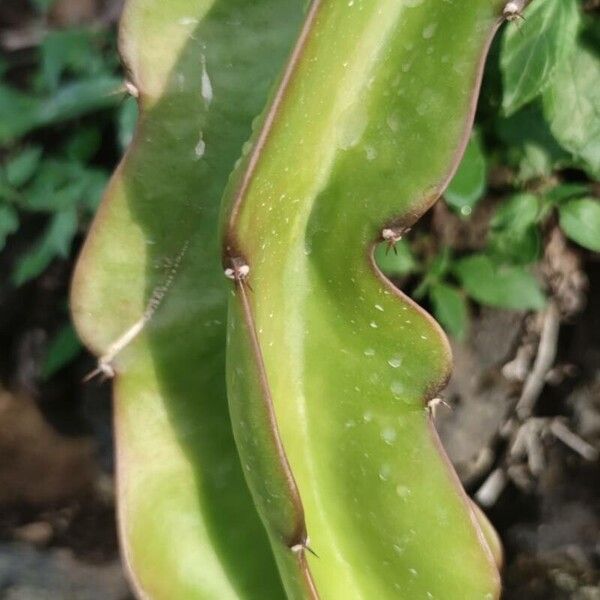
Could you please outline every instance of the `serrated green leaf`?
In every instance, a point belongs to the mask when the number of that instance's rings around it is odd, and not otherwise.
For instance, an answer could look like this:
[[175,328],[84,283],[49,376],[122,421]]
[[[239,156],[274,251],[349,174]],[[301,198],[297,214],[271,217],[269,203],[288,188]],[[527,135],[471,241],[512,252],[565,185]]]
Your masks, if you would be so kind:
[[122,80],[106,75],[67,84],[61,87],[53,94],[47,97],[30,96],[5,85],[0,85],[0,144],[5,144],[37,128],[54,124],[79,117],[89,113],[116,105],[122,97]]
[[41,102],[39,98],[33,97],[7,85],[0,83],[0,145],[4,145],[35,127],[38,122],[38,111],[40,110]]
[[77,202],[86,209],[88,216],[94,214],[101,200],[103,193],[107,186],[109,179],[109,175],[102,169],[90,168],[83,169],[79,183],[80,187],[80,195],[77,199]]
[[520,310],[539,310],[545,305],[545,298],[535,277],[523,267],[506,264],[497,264],[488,256],[484,254],[476,254],[459,260],[454,265],[454,271],[468,295],[479,303],[496,307]]
[[86,29],[71,28],[62,30],[50,31],[44,38],[40,46],[41,62],[41,75],[43,87],[48,90],[55,91],[58,87],[61,76],[66,69],[75,74],[94,75],[102,70],[103,61],[94,39],[98,34]]
[[539,231],[536,225],[532,225],[524,228],[499,230],[491,233],[488,245],[489,253],[500,262],[507,262],[524,265],[529,264],[537,260],[539,256],[541,247],[541,240]]
[[115,106],[122,98],[122,80],[109,76],[100,76],[79,81],[62,86],[55,94],[44,100],[38,113],[38,126],[51,124],[78,117],[94,111]]
[[515,195],[504,201],[496,211],[491,220],[490,225],[492,230],[511,229],[524,229],[535,223],[539,216],[540,212],[540,201],[536,195],[529,193],[524,193]]
[[465,299],[458,289],[443,283],[434,283],[429,290],[429,295],[433,308],[434,315],[440,322],[446,331],[459,340],[464,339],[468,325],[468,314],[467,305]]
[[570,200],[560,206],[559,211],[560,226],[564,233],[572,240],[578,244],[586,248],[596,252],[600,252],[600,200],[589,197],[574,200]]
[[89,210],[94,210],[98,204],[100,196],[108,180],[108,174],[102,169],[88,167],[73,161],[65,160],[50,159],[42,161],[34,179],[24,190],[18,201],[19,208],[29,211],[40,212],[59,212],[67,210],[80,204]]
[[77,214],[75,209],[61,211],[53,215],[47,228],[40,241],[29,251],[19,259],[13,272],[11,278],[14,284],[18,286],[36,277],[42,273],[54,258],[60,257],[65,258],[69,255],[73,238],[77,230]]
[[536,0],[526,9],[524,20],[508,25],[504,34],[501,55],[501,67],[504,89],[502,105],[506,114],[510,115],[540,94],[555,76],[557,65],[571,54],[574,49],[579,25],[579,10],[576,0]]
[[0,251],[5,247],[7,237],[18,230],[19,224],[18,214],[15,209],[11,206],[3,204],[0,204]]
[[484,194],[486,186],[486,161],[479,133],[474,131],[470,139],[459,167],[450,184],[444,194],[446,201],[455,211],[464,216],[471,214],[472,210]]
[[41,212],[51,212],[62,211],[71,207],[76,203],[79,195],[79,178],[80,168],[70,161],[48,159],[41,162],[35,177],[28,187],[23,191],[18,204],[22,210]]
[[506,161],[517,168],[519,181],[526,181],[539,177],[545,177],[551,174],[553,169],[561,166],[570,162],[570,157],[559,145],[553,136],[546,122],[540,106],[536,101],[507,118],[503,117],[496,119],[495,127],[498,135],[508,149],[508,155]]
[[42,367],[42,378],[47,379],[51,377],[72,361],[82,350],[81,344],[71,324],[66,324],[57,333],[49,344]]
[[581,197],[587,194],[589,190],[588,186],[584,184],[563,183],[556,186],[544,194],[544,198],[548,201],[554,204],[560,204],[567,200],[571,199],[577,196]]
[[18,188],[27,183],[34,174],[39,164],[42,154],[42,147],[35,146],[23,150],[7,161],[4,168],[4,172],[8,183],[16,188]]
[[85,163],[91,160],[100,147],[102,140],[102,134],[98,127],[94,126],[78,128],[68,140],[65,149],[65,153],[68,158],[80,163]]
[[496,212],[490,222],[490,231],[488,241],[490,252],[501,261],[506,261],[518,264],[528,264],[537,259],[541,245],[540,236],[537,225],[537,221],[541,213],[541,202],[534,194],[518,194],[503,203]]
[[400,240],[395,245],[394,249],[390,248],[387,243],[383,243],[377,246],[375,257],[376,262],[383,273],[391,277],[401,277],[409,274],[415,271],[418,265],[413,255],[409,244],[404,240]]
[[553,80],[544,93],[543,97],[545,114],[553,134],[560,144],[580,161],[584,167],[594,177],[600,176],[600,59],[596,53],[580,44],[568,59],[558,65]]

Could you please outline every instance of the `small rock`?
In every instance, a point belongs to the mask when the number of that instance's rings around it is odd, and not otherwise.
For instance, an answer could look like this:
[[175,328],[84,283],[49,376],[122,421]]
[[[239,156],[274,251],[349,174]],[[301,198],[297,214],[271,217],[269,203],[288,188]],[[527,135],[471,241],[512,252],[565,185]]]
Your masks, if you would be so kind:
[[49,522],[42,521],[37,521],[26,524],[13,530],[13,535],[16,540],[28,543],[37,546],[45,546],[50,542],[53,536],[53,529]]

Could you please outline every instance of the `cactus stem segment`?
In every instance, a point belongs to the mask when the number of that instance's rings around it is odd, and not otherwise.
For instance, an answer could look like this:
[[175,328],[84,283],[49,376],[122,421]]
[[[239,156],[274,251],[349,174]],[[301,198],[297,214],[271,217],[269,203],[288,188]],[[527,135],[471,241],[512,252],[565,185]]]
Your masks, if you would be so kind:
[[319,595],[314,583],[307,560],[305,550],[316,556],[315,552],[309,547],[304,516],[304,510],[297,485],[284,449],[273,405],[271,394],[259,341],[255,326],[255,322],[250,300],[246,288],[253,291],[248,282],[250,267],[244,258],[238,256],[228,259],[229,266],[224,269],[225,276],[236,284],[242,309],[259,369],[265,412],[274,447],[279,460],[289,497],[294,508],[293,522],[289,534],[280,533],[283,542],[292,552],[296,557],[298,568],[303,580],[308,600],[319,600]]
[[124,349],[139,335],[146,325],[151,319],[163,300],[166,294],[172,285],[181,263],[189,245],[189,241],[186,241],[178,254],[172,262],[166,279],[163,284],[156,287],[149,299],[142,317],[139,319],[130,327],[115,341],[109,346],[107,351],[98,359],[97,367],[85,376],[83,381],[87,382],[100,375],[102,380],[107,379],[112,379],[115,375],[115,370],[112,363],[118,354]]

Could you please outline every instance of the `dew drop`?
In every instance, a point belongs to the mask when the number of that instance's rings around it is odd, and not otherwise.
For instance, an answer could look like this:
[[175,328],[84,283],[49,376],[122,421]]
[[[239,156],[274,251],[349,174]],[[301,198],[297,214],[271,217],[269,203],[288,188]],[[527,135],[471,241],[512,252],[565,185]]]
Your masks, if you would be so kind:
[[178,23],[183,26],[197,25],[198,21],[196,18],[190,17],[183,17],[179,19]]
[[203,140],[201,136],[198,142],[195,147],[194,152],[197,160],[203,157],[206,149],[206,144],[204,140]]
[[337,133],[337,142],[339,147],[343,150],[347,150],[355,146],[361,138],[367,125],[368,120],[366,111],[363,105],[357,105],[346,110],[339,123],[340,123]]
[[396,132],[397,132],[399,128],[399,124],[398,117],[395,115],[389,115],[387,118],[387,124],[391,131]]
[[396,430],[392,427],[385,427],[381,432],[381,436],[386,444],[391,445],[395,442],[397,438],[397,434]]
[[379,478],[383,481],[387,481],[389,478],[391,474],[391,469],[390,465],[386,463],[382,465],[379,471]]
[[393,381],[390,387],[391,391],[394,395],[396,397],[400,397],[404,392],[404,388],[403,384],[399,381]]
[[396,492],[400,498],[405,499],[409,496],[410,496],[411,492],[409,488],[403,485],[399,484],[396,488]]
[[211,103],[213,98],[213,91],[212,84],[207,71],[206,66],[206,58],[202,55],[202,64],[201,87],[201,95],[207,105]]
[[437,23],[431,23],[423,29],[422,33],[422,37],[425,39],[431,39],[434,35],[437,28]]
[[377,153],[376,149],[372,146],[368,145],[369,146],[365,146],[366,157],[368,161],[372,161],[373,160],[377,157]]
[[398,368],[401,366],[402,362],[402,358],[397,356],[394,356],[387,361],[389,365],[393,368]]

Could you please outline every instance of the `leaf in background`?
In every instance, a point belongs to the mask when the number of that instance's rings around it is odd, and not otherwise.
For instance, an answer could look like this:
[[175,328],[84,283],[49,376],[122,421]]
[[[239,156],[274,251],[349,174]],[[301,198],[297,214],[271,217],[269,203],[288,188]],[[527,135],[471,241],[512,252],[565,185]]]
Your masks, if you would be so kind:
[[91,160],[98,151],[102,141],[102,135],[100,129],[96,126],[80,127],[75,130],[67,142],[65,152],[67,157],[81,163],[85,163]]
[[48,379],[61,369],[72,361],[82,351],[82,346],[71,324],[65,324],[59,331],[52,340],[48,347],[43,365],[41,374],[43,379]]
[[29,181],[34,174],[39,164],[42,154],[42,148],[38,146],[34,146],[25,149],[7,161],[4,170],[8,183],[16,188],[20,187]]
[[18,286],[40,275],[55,257],[67,257],[71,247],[71,243],[76,232],[78,223],[75,208],[54,214],[41,240],[32,249],[19,259],[11,278],[14,284]]
[[545,193],[544,198],[554,204],[560,204],[565,201],[573,198],[576,196],[580,197],[586,195],[589,191],[588,186],[583,184],[566,183],[558,185]]
[[551,133],[542,113],[541,108],[537,102],[520,110],[510,117],[501,117],[496,120],[496,132],[507,147],[509,152],[506,161],[518,169],[518,179],[523,182],[539,177],[547,177],[555,167],[569,162],[570,157],[558,144]]
[[0,249],[1,251],[4,247],[8,236],[18,230],[19,223],[18,216],[14,208],[8,205],[0,204]]
[[498,265],[488,256],[484,254],[476,254],[459,260],[454,264],[454,271],[468,295],[481,304],[503,308],[522,310],[540,310],[546,302],[544,296],[535,277],[523,267],[503,264]]
[[527,264],[533,262],[538,256],[541,244],[537,223],[541,210],[540,200],[533,194],[524,193],[516,195],[504,202],[496,212],[491,220],[488,244],[492,253],[500,259],[519,264]]
[[600,252],[600,201],[590,197],[573,200],[568,201],[559,208],[560,227],[569,238],[578,244],[586,248],[596,252]]
[[38,119],[37,115],[41,105],[41,100],[24,93],[10,86],[0,83],[0,145],[4,145],[9,142],[35,127],[37,123]]
[[123,153],[132,140],[139,113],[137,101],[136,99],[130,96],[122,103],[119,109],[117,117],[117,133],[119,145]]
[[64,30],[50,31],[45,37],[40,47],[41,59],[41,71],[40,75],[43,88],[50,91],[55,91],[58,87],[62,74],[67,70],[74,74],[90,76],[103,72],[105,64],[95,39],[99,35],[90,30],[73,28]]
[[24,210],[39,212],[58,212],[70,209],[80,203],[90,210],[94,210],[99,202],[99,198],[106,184],[108,177],[104,170],[85,166],[73,161],[49,159],[42,162],[35,177],[31,183],[24,191],[19,201],[19,207]]
[[[570,55],[574,49],[579,23],[579,11],[575,0],[536,0],[526,11],[525,18],[521,23],[508,25],[504,34],[500,60],[504,86],[503,101],[503,108],[506,114],[510,115],[540,94],[553,78],[558,64]],[[555,78],[560,82],[560,77]]]
[[592,176],[600,177],[600,58],[591,50],[579,45],[571,56],[557,67],[555,76],[543,96],[545,114],[553,134],[561,145],[579,159]]
[[389,248],[386,243],[379,244],[376,249],[375,254],[375,260],[382,272],[391,277],[401,277],[409,274],[417,270],[418,266],[416,261],[411,251],[410,246],[405,240],[399,240],[395,246],[395,251]]
[[413,291],[411,295],[413,298],[419,300],[425,297],[429,290],[431,285],[439,282],[443,280],[450,267],[452,257],[451,250],[448,246],[443,246],[426,267],[426,272],[420,283]]
[[68,84],[58,89],[56,93],[45,98],[41,97],[34,97],[4,85],[0,85],[0,144],[6,144],[36,128],[50,125],[73,119],[89,113],[114,106],[122,99],[122,81],[118,78],[106,76],[101,76],[92,79],[84,80]]
[[80,185],[80,196],[77,201],[87,210],[91,217],[95,212],[100,202],[109,180],[109,175],[102,169],[85,167],[82,171]]
[[56,0],[32,0],[32,3],[38,11],[42,13],[46,13],[52,6]]
[[52,96],[43,102],[38,113],[39,125],[47,125],[78,117],[88,113],[117,105],[122,98],[122,89],[123,85],[121,79],[108,76],[102,76],[68,84],[62,87]]
[[444,194],[447,203],[461,215],[468,216],[474,207],[484,194],[486,185],[486,161],[478,131],[474,131],[468,144],[461,163],[450,184]]
[[435,317],[439,320],[445,329],[453,336],[459,340],[463,339],[466,333],[468,325],[468,312],[465,299],[458,289],[443,283],[434,283],[431,287],[429,293]]
[[53,212],[62,211],[72,207],[76,204],[79,195],[78,170],[77,165],[69,161],[64,161],[53,159],[48,159],[41,162],[35,177],[23,192],[18,201],[19,209],[37,212]]

